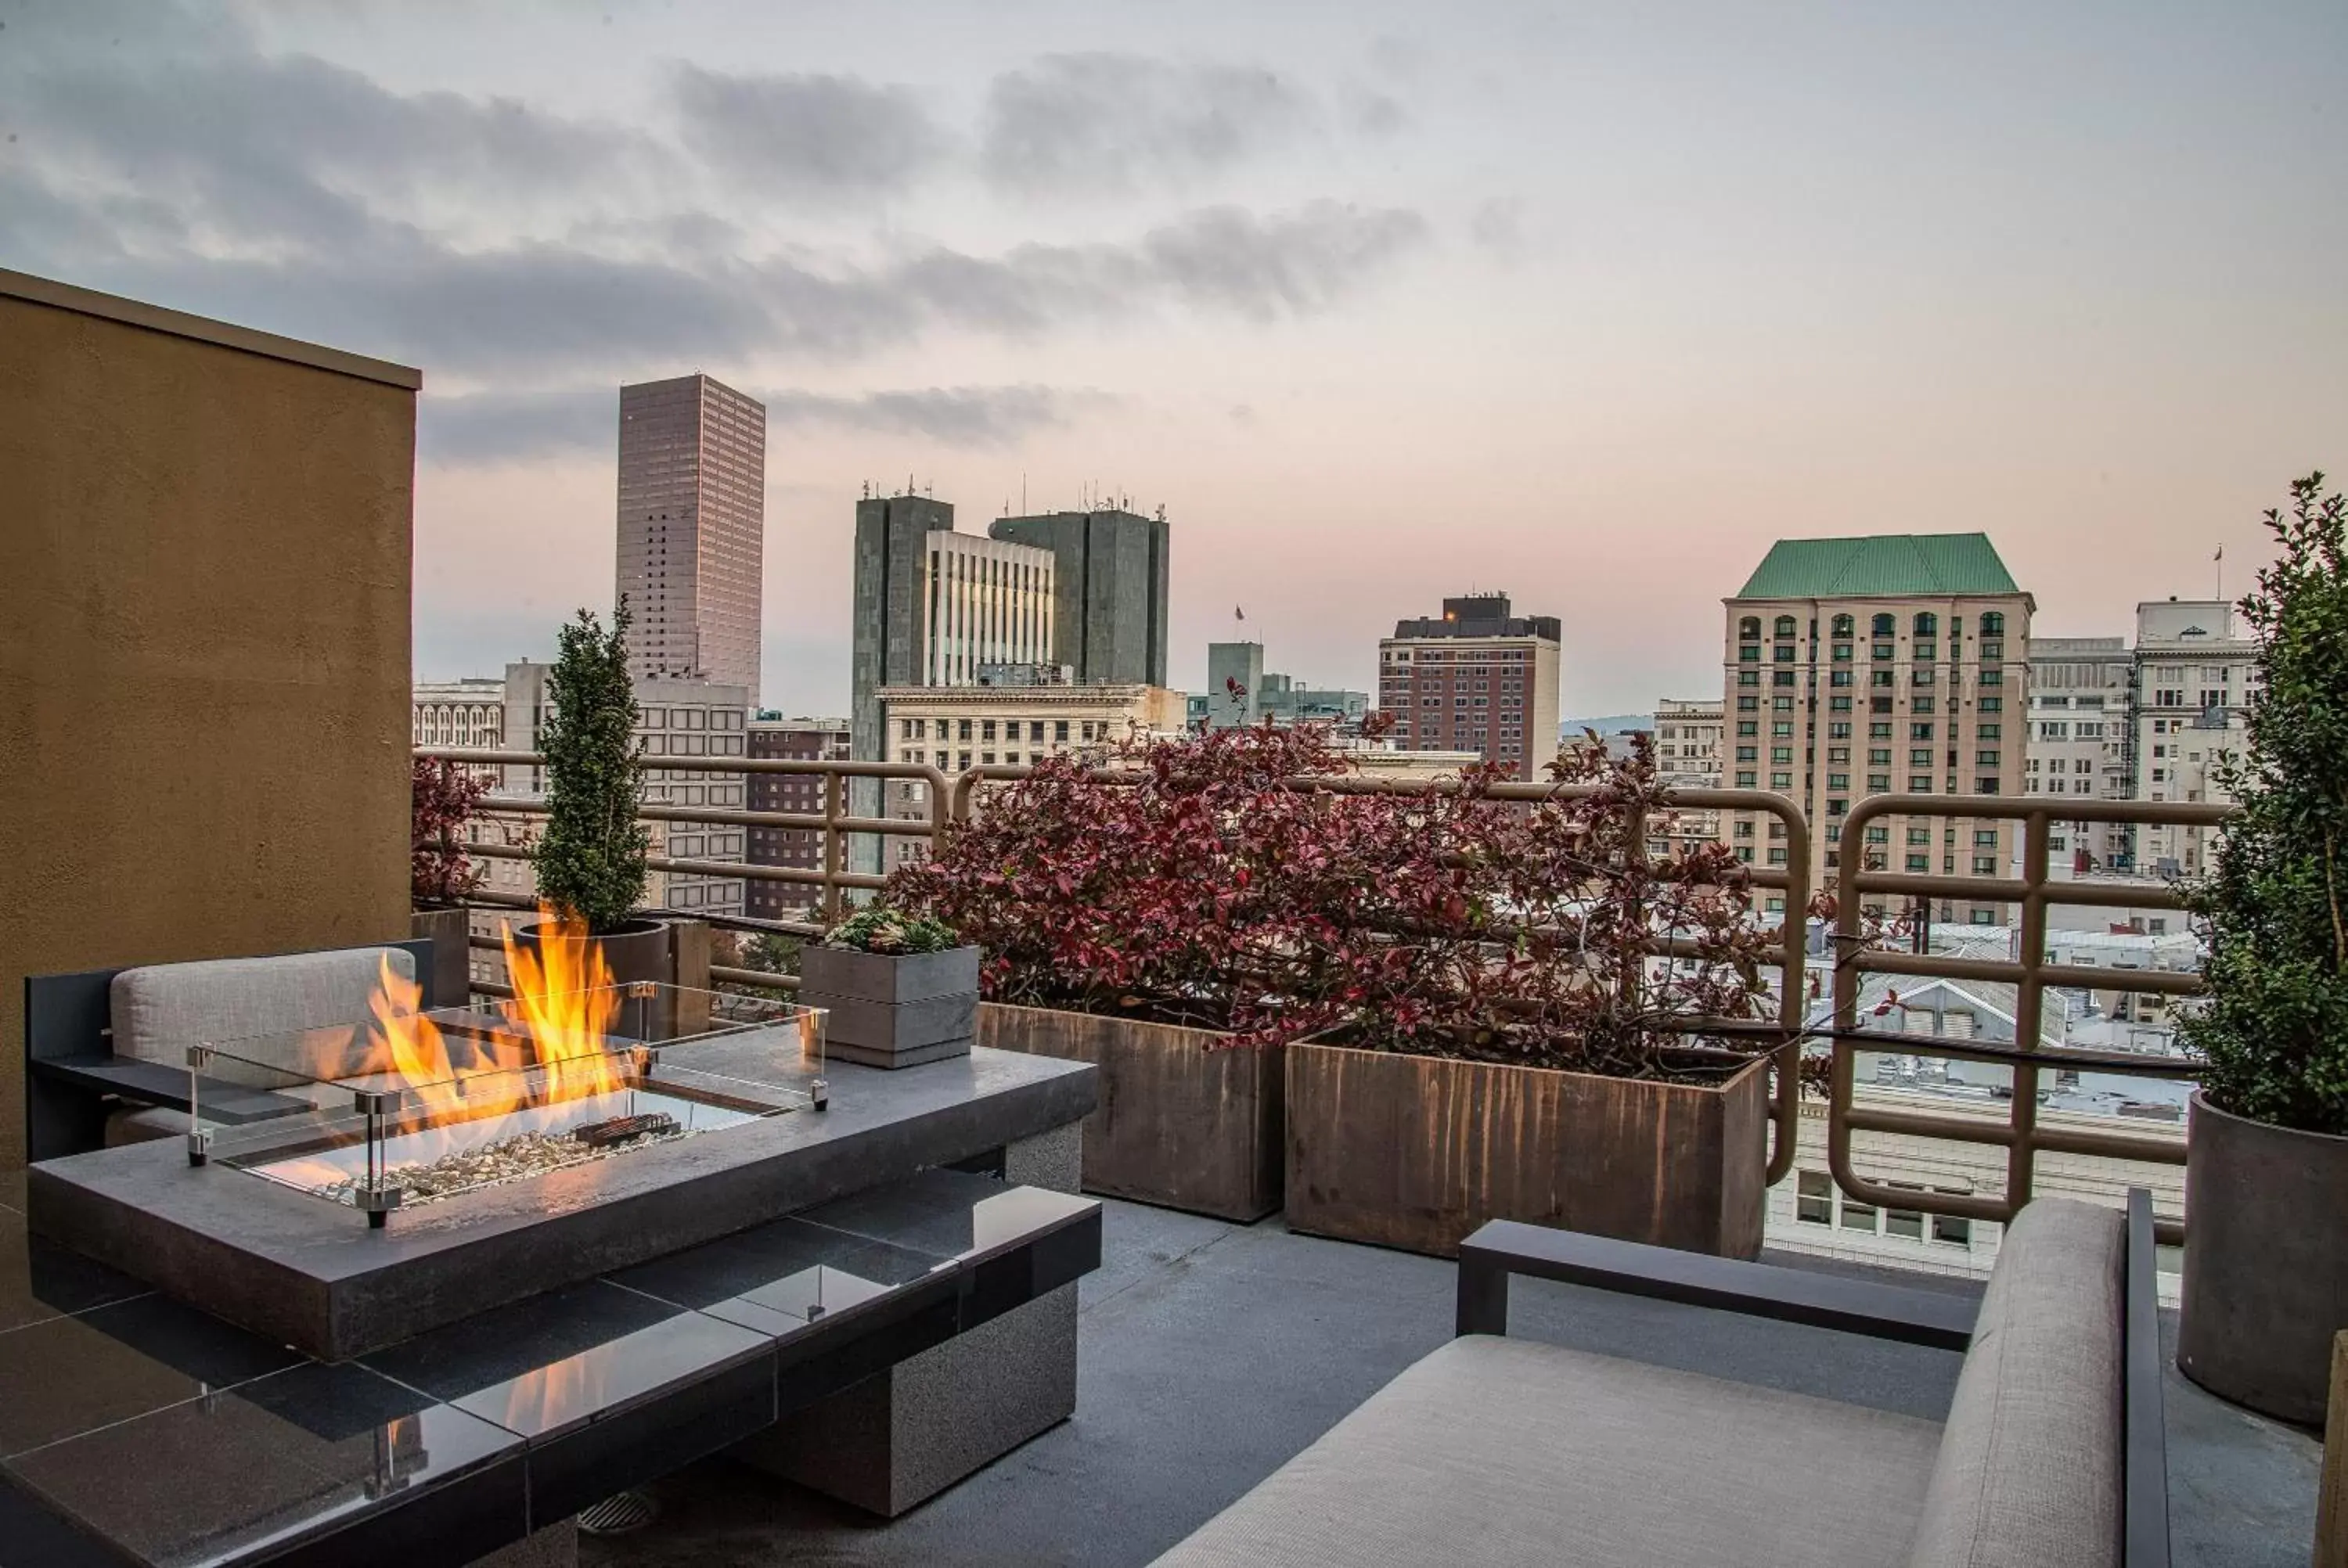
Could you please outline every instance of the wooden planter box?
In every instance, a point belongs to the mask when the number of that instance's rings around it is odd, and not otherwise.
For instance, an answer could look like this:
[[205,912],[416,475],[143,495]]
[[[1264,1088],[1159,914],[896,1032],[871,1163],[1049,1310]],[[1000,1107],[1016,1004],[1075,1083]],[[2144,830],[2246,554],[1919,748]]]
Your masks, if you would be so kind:
[[1087,1014],[982,1003],[977,1040],[983,1046],[1092,1063],[1098,1069],[1099,1105],[1083,1122],[1083,1185],[1088,1191],[1249,1224],[1278,1210],[1282,1204],[1282,1048],[1221,1049],[1228,1037],[1218,1031]]
[[1484,1221],[1503,1218],[1720,1255],[1752,1258],[1760,1251],[1764,1215],[1768,1079],[1766,1061],[1757,1061],[1718,1086],[1677,1085],[1549,1070],[1385,1053],[1300,1041],[1287,1050],[1287,1218],[1292,1230],[1448,1256]]
[[891,955],[817,945],[802,948],[799,1003],[827,1009],[826,1055],[880,1068],[901,1068],[967,1054],[973,1042],[978,1000],[980,948],[969,945],[936,953]]

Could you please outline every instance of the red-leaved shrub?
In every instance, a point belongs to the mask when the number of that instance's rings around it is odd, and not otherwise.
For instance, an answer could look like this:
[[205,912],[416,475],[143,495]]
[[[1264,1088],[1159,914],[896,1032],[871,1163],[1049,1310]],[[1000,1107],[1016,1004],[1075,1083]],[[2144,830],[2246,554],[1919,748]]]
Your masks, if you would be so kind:
[[[888,899],[940,917],[985,948],[984,995],[999,1002],[1144,1017],[1230,1031],[1238,1046],[1288,1040],[1334,1029],[1364,1048],[1633,1075],[1704,1073],[1705,1057],[1687,1051],[1698,1020],[1761,1017],[1777,938],[1754,920],[1746,871],[1724,845],[1648,861],[1649,833],[1670,815],[1645,737],[1622,759],[1592,743],[1569,750],[1534,799],[1495,798],[1495,773],[1473,768],[1457,784],[1432,793],[1381,792],[1317,726],[1265,726],[1178,738],[1136,737],[1091,758],[1055,757],[983,795],[974,820],[951,828],[935,856],[893,875]],[[1648,956],[1639,944],[1659,938],[1677,944],[1676,958]],[[1764,1041],[1741,1036],[1730,1047],[1739,1060]]]

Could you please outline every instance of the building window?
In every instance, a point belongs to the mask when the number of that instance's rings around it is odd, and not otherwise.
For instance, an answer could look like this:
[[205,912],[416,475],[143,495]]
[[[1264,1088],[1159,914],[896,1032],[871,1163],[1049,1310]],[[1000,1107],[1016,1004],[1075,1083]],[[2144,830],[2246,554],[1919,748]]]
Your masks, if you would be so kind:
[[1848,614],[1839,614],[1833,617],[1830,624],[1831,635],[1838,639],[1854,636],[1854,618]]
[[1979,630],[1982,637],[2001,635],[2004,629],[2004,618],[2001,612],[1988,611],[1981,617]]
[[1871,628],[1872,635],[1878,638],[1890,638],[1895,633],[1896,624],[1894,617],[1889,613],[1878,613],[1872,618]]
[[1905,856],[1905,867],[1907,871],[1914,873],[1925,873],[1930,871],[1930,856],[1924,854],[1910,854]]
[[1884,1230],[1886,1235],[1921,1242],[1924,1234],[1924,1216],[1921,1212],[1893,1209],[1885,1211]]
[[1827,1172],[1797,1171],[1797,1217],[1801,1222],[1823,1225],[1830,1225],[1832,1220],[1833,1194],[1831,1178]]
[[1872,1205],[1855,1202],[1846,1196],[1841,1205],[1840,1226],[1844,1228],[1873,1233],[1877,1230],[1877,1209]]
[[1776,620],[1774,629],[1776,637],[1783,639],[1795,637],[1797,631],[1797,622],[1792,616],[1779,616]]
[[1784,866],[1787,864],[1787,850],[1783,847],[1773,847],[1768,851],[1767,863],[1772,866]]
[[1938,629],[1937,618],[1932,612],[1920,611],[1915,614],[1911,625],[1912,633],[1919,638],[1935,636]]
[[1739,623],[1739,637],[1741,641],[1757,641],[1761,635],[1760,620],[1756,617],[1746,617]]
[[1976,855],[1972,859],[1972,870],[1975,875],[1987,876],[1994,875],[1997,867],[1994,856]]
[[1969,1247],[1971,1243],[1970,1220],[1962,1216],[1935,1214],[1931,1219],[1932,1239],[1936,1242]]

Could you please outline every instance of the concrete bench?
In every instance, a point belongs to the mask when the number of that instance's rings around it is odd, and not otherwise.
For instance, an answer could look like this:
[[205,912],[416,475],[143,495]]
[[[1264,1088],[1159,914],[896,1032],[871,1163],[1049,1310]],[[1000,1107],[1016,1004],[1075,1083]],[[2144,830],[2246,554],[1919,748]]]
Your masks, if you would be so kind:
[[[1293,1460],[1159,1560],[1159,1568],[1325,1568],[1432,1563],[1866,1568],[2167,1568],[2168,1528],[2150,1201],[2137,1191],[2127,1214],[2061,1199],[2033,1202],[2009,1227],[1979,1313],[1964,1298],[1818,1273],[1714,1258],[1504,1222],[1486,1225],[1461,1248],[1458,1337],[1405,1372]],[[1950,1413],[1941,1423],[1505,1337],[1509,1277],[1519,1273],[1966,1352]]]

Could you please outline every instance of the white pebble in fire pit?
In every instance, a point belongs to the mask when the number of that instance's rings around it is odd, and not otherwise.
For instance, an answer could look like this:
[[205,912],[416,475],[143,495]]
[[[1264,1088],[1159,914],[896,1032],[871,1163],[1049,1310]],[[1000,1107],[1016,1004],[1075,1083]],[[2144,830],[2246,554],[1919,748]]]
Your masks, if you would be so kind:
[[[386,1183],[402,1189],[401,1206],[410,1207],[458,1193],[544,1173],[560,1168],[607,1159],[645,1146],[677,1140],[686,1133],[664,1116],[668,1130],[644,1132],[622,1142],[598,1144],[580,1140],[570,1132],[553,1134],[533,1132],[449,1153],[431,1162],[393,1166]],[[354,1204],[361,1184],[354,1179],[321,1190],[319,1194],[345,1204]]]

